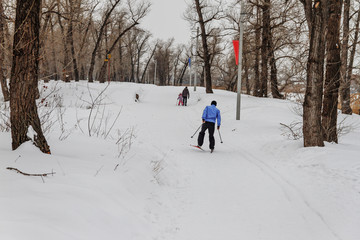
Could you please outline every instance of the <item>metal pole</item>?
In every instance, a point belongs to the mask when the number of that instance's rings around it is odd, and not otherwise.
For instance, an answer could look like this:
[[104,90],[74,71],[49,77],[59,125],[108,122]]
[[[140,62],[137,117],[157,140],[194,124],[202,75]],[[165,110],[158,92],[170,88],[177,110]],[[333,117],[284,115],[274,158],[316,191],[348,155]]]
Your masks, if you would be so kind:
[[191,60],[191,56],[189,59],[189,64],[190,64],[189,68],[189,72],[190,78],[189,86],[191,86],[192,78],[192,73],[191,69],[192,71],[191,63],[192,65]]
[[199,127],[191,137],[192,139],[195,135],[199,130],[202,126],[203,125],[202,123]]
[[236,115],[236,120],[240,120],[240,115],[241,97],[241,83],[242,77],[241,73],[242,69],[242,62],[243,42],[243,33],[244,29],[243,24],[244,23],[243,18],[245,13],[244,4],[244,0],[241,1],[241,5],[240,24],[239,46],[239,53],[238,68],[238,72],[237,91],[237,96]]
[[196,42],[196,46],[194,59],[195,65],[195,70],[194,85],[194,91],[196,91],[197,79],[197,67],[198,65],[196,57],[197,56],[198,44],[199,26],[197,29]]
[[218,131],[221,143],[223,143],[222,137],[221,136],[219,128]]
[[190,77],[189,86],[191,86],[192,82],[192,54],[193,46],[191,43],[190,51],[189,66],[189,73]]

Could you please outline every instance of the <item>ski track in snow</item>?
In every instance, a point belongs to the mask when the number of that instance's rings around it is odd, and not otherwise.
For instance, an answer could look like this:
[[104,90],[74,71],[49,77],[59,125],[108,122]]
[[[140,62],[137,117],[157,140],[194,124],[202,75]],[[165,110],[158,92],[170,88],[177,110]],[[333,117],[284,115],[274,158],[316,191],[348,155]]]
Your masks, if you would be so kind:
[[[242,157],[240,158],[245,160],[251,165],[260,170],[263,175],[272,182],[282,191],[285,199],[293,206],[295,210],[307,210],[307,212],[298,212],[299,216],[304,219],[307,225],[311,225],[319,220],[330,233],[326,237],[327,240],[333,239],[342,240],[337,234],[329,225],[326,220],[319,211],[314,208],[305,197],[298,188],[291,183],[278,172],[258,158],[243,149],[238,150],[232,153],[237,154]],[[184,200],[179,196],[194,196],[194,186],[198,187],[203,185],[199,179],[193,176],[188,176],[191,180],[186,189],[188,192],[184,194],[184,189],[177,193],[176,201],[181,201],[174,204],[180,207],[187,209],[190,215],[200,216],[199,221],[195,226],[203,225],[205,229],[213,230],[215,225],[214,221],[218,218],[218,222],[228,222],[221,217],[228,217],[211,213],[211,209],[206,208],[202,209],[202,203],[207,201],[207,195],[212,195],[206,191],[202,192],[204,196],[200,196],[200,200],[192,198]],[[181,231],[189,227],[184,222],[189,221],[188,215],[184,214],[183,217],[179,216],[181,220],[179,221],[177,225],[170,226],[166,231],[166,237],[160,239],[183,239],[187,234]],[[208,236],[207,234],[205,238],[201,236],[196,236],[187,239],[217,239],[221,236],[216,235],[214,236]],[[222,200],[219,204],[212,207],[221,209],[221,212],[225,211]],[[242,234],[236,235],[238,231],[235,227],[232,231],[235,234],[232,239],[239,239]],[[216,172],[213,179],[226,177]],[[201,161],[211,161],[215,159],[208,159],[204,156],[200,156]],[[220,192],[222,190],[215,187],[208,190],[215,192]],[[261,233],[260,229],[258,235],[259,239],[266,236]],[[235,196],[222,196],[223,199],[231,199]],[[236,205],[236,200],[232,201],[229,201],[230,205]],[[237,214],[241,214],[241,212],[234,212],[235,216]],[[266,204],[268,199],[264,200],[267,201],[260,204]],[[287,239],[278,237],[277,239]],[[172,224],[177,223],[174,220]],[[173,229],[173,231],[169,231],[169,229]],[[208,217],[203,218],[204,215]],[[317,239],[316,237],[310,239]],[[215,151],[214,156],[217,154]],[[248,170],[252,171],[249,167]],[[218,233],[216,230],[214,233]]]
[[[287,179],[277,171],[266,163],[257,157],[256,157],[247,151],[243,149],[240,154],[245,155],[245,159],[254,164],[258,167],[267,175],[283,190],[284,194],[289,201],[293,204],[296,202],[302,201],[302,205],[303,204],[315,215],[322,221],[325,226],[337,240],[343,240],[331,227],[324,217],[318,210],[314,208],[304,195],[298,188],[298,187],[293,184]],[[307,221],[306,217],[303,218]]]
[[[14,186],[30,186],[21,188],[26,191],[24,201],[32,198],[33,192],[38,193],[36,205],[48,204],[42,218],[36,218],[38,222],[65,229],[57,240],[68,234],[76,239],[99,239],[98,236],[119,237],[123,232],[127,240],[321,240],[357,240],[357,229],[347,235],[346,223],[336,219],[329,206],[335,206],[341,214],[350,214],[348,208],[342,211],[342,204],[349,202],[354,206],[359,206],[357,199],[351,199],[360,189],[357,183],[359,176],[357,172],[347,169],[327,168],[313,161],[316,151],[300,151],[299,165],[288,160],[297,148],[281,138],[277,127],[290,110],[287,101],[254,98],[242,95],[241,121],[234,121],[236,94],[216,90],[214,94],[205,94],[202,87],[196,92],[192,92],[187,107],[175,106],[174,102],[182,87],[161,87],[120,83],[108,89],[103,96],[107,106],[114,114],[122,108],[121,122],[135,127],[136,137],[133,144],[134,152],[122,160],[114,159],[110,142],[93,140],[95,144],[84,147],[88,143],[86,136],[63,141],[51,157],[55,164],[57,175],[49,180],[50,184],[39,186],[27,179],[4,171],[5,179],[17,180]],[[204,107],[216,99],[222,115],[221,135],[225,143],[221,144],[217,129],[214,134],[216,141],[214,154],[209,152],[207,132],[202,151],[188,145],[196,144],[199,131],[191,138],[201,124],[201,115]],[[93,91],[93,98],[103,89],[104,85],[81,83],[67,84],[69,95],[64,104],[79,111],[80,119],[86,119],[76,124],[84,124],[88,115],[86,100],[78,107],[79,98],[86,97],[89,91]],[[35,154],[15,162],[19,166],[38,171],[41,164],[48,164],[47,156]],[[22,203],[16,189],[3,184],[3,195],[18,196],[17,199],[5,198],[5,203],[16,204]],[[5,212],[10,220],[2,218],[2,222],[33,218],[33,212],[40,210],[35,208],[27,215],[12,216],[12,212]],[[54,187],[52,202],[43,201],[47,193],[42,187]],[[349,182],[353,183],[343,191],[350,189],[354,191],[339,200],[335,198]],[[53,215],[51,211],[54,203],[61,208],[53,210],[59,215],[66,210],[70,214],[63,219]],[[31,235],[33,226],[22,220],[18,225],[26,227],[26,235]],[[96,234],[81,235],[93,224],[101,225],[104,229],[89,229]],[[316,180],[321,173],[320,182],[314,182],[315,187],[308,189],[306,183]],[[140,94],[140,103],[134,103],[132,99],[135,92]],[[59,200],[63,195],[67,199],[64,210]],[[31,157],[43,159],[32,167]],[[68,97],[81,90],[83,94],[75,99]],[[33,151],[30,145],[25,145],[24,155]],[[320,204],[327,196],[330,200],[323,208]],[[0,150],[13,158],[19,154]],[[318,195],[313,196],[314,191],[321,190],[324,185],[325,190]],[[27,205],[21,205],[21,212],[29,211]],[[67,218],[72,218],[77,225],[68,224]],[[47,222],[44,218],[54,218],[57,223]],[[117,171],[112,171],[117,163],[121,165]],[[352,215],[344,220],[360,219]],[[49,230],[47,236],[59,233]],[[339,181],[335,188],[329,184]],[[354,166],[359,170],[360,163]],[[298,180],[298,176],[307,178]],[[15,223],[6,225],[15,227]],[[103,224],[102,219],[109,222]]]
[[[262,174],[272,182],[282,191],[284,197],[295,210],[302,209],[297,214],[303,219],[307,225],[311,225],[315,222],[321,222],[328,232],[327,240],[333,239],[338,240],[343,239],[333,230],[320,211],[313,207],[300,190],[293,184],[259,157],[255,156],[245,149],[230,145],[232,144],[223,145],[227,147],[220,146],[220,142],[217,138],[217,146],[215,152],[209,156],[209,153],[206,139],[203,147],[205,152],[196,149],[188,148],[189,154],[193,154],[192,160],[186,162],[190,168],[201,169],[201,167],[192,167],[193,161],[200,160],[204,165],[205,170],[207,164],[214,160],[218,161],[219,155],[223,160],[240,158],[245,160],[251,165],[260,170]],[[202,203],[207,201],[207,196],[211,196],[211,192],[221,192],[221,189],[215,187],[216,184],[209,184],[215,186],[202,194],[205,196],[196,195],[196,189],[207,184],[201,181],[205,181],[194,176],[199,173],[193,173],[187,177],[188,186],[179,192],[175,190],[174,203],[177,208],[184,208],[189,212],[187,216],[185,211],[182,216],[173,217],[168,228],[165,229],[160,239],[183,239],[187,237],[186,230],[192,227],[185,222],[189,221],[189,215],[199,216],[199,223],[194,225],[198,227],[203,224],[204,231],[208,228],[210,232],[216,224],[216,218],[220,222],[219,218],[227,218],[218,213],[216,214],[211,214],[211,209],[201,207]],[[196,111],[200,117],[202,112],[189,104],[188,107],[180,109],[182,111]],[[194,236],[193,239],[219,239],[220,236],[213,236]],[[225,178],[228,173],[226,170],[223,176],[219,170],[213,177],[214,179]],[[186,122],[188,127],[194,129],[198,129],[189,118]],[[219,204],[211,207],[222,209],[223,212],[222,200]],[[237,231],[235,227],[232,232],[234,233],[233,239],[240,237],[235,235]],[[258,230],[258,237],[266,237],[261,234],[261,230]],[[221,196],[225,199],[230,199],[234,196]],[[222,152],[216,150],[225,148],[226,153]],[[184,196],[194,196],[189,199],[184,199]],[[230,110],[226,110],[222,112],[223,116]],[[196,141],[198,133],[194,137],[193,141]],[[236,199],[230,203],[236,205]],[[224,185],[219,185],[222,187],[226,186],[226,179]],[[172,116],[176,118],[176,113],[173,113]],[[211,181],[208,177],[206,181]],[[184,194],[184,190],[189,192]],[[217,130],[214,135],[216,138]],[[180,150],[175,148],[175,151]],[[243,180],[240,177],[239,181]],[[232,184],[229,181],[227,184]],[[198,189],[199,193],[202,190]],[[215,231],[212,233],[219,233]]]

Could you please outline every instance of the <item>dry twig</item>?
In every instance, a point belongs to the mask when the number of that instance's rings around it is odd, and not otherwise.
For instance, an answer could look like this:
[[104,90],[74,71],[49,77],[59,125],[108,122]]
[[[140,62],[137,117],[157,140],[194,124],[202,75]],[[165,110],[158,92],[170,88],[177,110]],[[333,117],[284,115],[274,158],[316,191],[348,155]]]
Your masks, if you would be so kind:
[[23,172],[16,168],[8,167],[6,169],[15,171],[20,174],[27,176],[38,176],[43,177],[56,174],[56,172],[47,173],[37,174],[31,174]]

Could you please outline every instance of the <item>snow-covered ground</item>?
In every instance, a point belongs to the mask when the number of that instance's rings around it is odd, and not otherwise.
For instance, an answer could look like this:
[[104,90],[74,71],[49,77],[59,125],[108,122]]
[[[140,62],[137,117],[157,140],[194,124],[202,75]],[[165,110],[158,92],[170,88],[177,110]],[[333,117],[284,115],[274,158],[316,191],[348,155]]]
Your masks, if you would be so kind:
[[[11,151],[11,134],[5,131],[0,133],[0,239],[13,240],[51,239],[56,240],[82,239],[171,240],[360,240],[360,118],[357,114],[346,118],[343,125],[352,128],[351,132],[341,136],[339,145],[327,143],[325,148],[302,148],[302,140],[291,140],[282,134],[280,123],[288,124],[300,120],[295,111],[295,104],[288,101],[260,98],[242,95],[240,121],[235,121],[236,94],[216,89],[214,94],[205,94],[204,88],[198,87],[196,93],[189,87],[191,96],[187,107],[176,106],[177,95],[182,91],[183,87],[161,87],[128,83],[113,83],[99,96],[107,84],[99,84],[50,82],[40,84],[43,101],[39,109],[52,155],[43,154],[29,142],[22,145],[17,151]],[[215,99],[222,114],[221,145],[218,131],[215,132],[216,145],[214,154],[209,152],[207,134],[205,138],[204,152],[189,146],[196,143],[197,134],[191,137],[200,125],[202,110]],[[45,177],[25,176],[7,169],[8,166],[27,173],[56,173]],[[4,121],[8,114],[1,99],[0,128],[4,130]],[[140,97],[140,102],[134,102],[136,92]],[[340,121],[345,117],[339,116]]]

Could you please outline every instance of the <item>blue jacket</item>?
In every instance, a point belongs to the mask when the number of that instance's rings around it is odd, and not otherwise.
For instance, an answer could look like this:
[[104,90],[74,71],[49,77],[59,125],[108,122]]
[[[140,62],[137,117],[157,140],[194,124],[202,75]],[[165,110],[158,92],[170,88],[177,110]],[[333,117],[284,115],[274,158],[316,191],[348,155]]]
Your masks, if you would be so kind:
[[210,106],[206,106],[206,107],[203,112],[202,118],[204,121],[211,122],[215,123],[217,119],[217,126],[220,126],[221,124],[221,119],[220,110],[216,108],[215,104]]

